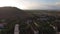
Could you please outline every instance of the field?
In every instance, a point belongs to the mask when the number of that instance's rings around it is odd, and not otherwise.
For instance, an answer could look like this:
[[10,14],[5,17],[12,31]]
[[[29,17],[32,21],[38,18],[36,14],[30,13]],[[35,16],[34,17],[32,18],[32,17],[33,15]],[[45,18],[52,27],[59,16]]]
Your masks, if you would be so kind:
[[33,14],[47,14],[58,15],[60,14],[60,11],[54,10],[24,10],[27,12]]

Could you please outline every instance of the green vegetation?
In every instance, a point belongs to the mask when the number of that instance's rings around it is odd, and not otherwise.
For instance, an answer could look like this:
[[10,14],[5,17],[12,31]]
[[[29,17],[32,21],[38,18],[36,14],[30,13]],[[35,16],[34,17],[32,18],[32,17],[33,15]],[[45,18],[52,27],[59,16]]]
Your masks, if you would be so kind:
[[16,23],[16,20],[6,20],[9,21],[3,29],[1,29],[1,34],[13,34],[14,32],[14,27]]
[[[14,27],[17,22],[19,23],[19,26],[20,34],[27,34],[31,33],[32,34],[34,29],[35,30],[37,31],[38,29],[39,33],[40,34],[56,34],[55,28],[54,30],[53,27],[54,26],[56,25],[55,21],[56,19],[56,12],[51,12],[53,11],[49,12],[45,11],[45,12],[41,10],[42,11],[38,10],[40,11],[35,11],[31,10],[33,11],[25,11],[30,14],[30,17],[29,17],[25,19],[22,19],[22,21],[18,15],[17,17],[19,18],[16,20],[5,20],[8,21],[7,24],[3,30],[2,28],[2,31],[0,33],[3,34],[13,34],[14,32]],[[27,24],[28,19],[29,21]],[[52,24],[53,26],[51,26]],[[50,14],[52,15],[49,15]],[[42,21],[42,19],[43,19],[43,20]],[[45,19],[47,20],[44,20]]]

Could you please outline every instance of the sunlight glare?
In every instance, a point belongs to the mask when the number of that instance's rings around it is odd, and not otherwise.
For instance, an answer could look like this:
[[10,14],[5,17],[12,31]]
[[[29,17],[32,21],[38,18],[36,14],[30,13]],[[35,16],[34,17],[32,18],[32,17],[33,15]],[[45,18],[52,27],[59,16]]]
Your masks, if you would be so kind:
[[26,9],[26,5],[25,7],[24,4],[20,1],[21,2],[17,2],[20,0],[0,0],[0,7],[6,6],[10,6],[17,7],[21,9]]

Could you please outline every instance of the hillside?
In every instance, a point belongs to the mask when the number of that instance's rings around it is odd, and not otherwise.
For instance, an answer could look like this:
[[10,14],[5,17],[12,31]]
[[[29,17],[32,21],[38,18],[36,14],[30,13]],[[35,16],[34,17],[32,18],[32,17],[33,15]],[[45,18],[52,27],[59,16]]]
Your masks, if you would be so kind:
[[0,7],[0,19],[14,19],[12,20],[16,19],[20,19],[18,18],[23,19],[29,16],[28,13],[27,13],[20,9],[15,7]]

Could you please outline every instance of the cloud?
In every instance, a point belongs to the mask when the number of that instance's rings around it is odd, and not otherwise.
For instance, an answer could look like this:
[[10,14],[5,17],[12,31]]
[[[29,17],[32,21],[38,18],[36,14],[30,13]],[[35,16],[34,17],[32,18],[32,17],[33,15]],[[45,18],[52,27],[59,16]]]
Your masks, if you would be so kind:
[[56,2],[56,5],[59,6],[60,6],[60,2]]
[[39,2],[31,2],[31,0],[16,0],[16,4],[18,4],[14,6],[24,9],[47,9],[56,10],[60,10],[60,2],[51,3],[47,3]]
[[34,3],[28,4],[30,5],[26,8],[33,9],[44,9],[48,10],[46,9],[51,10],[60,10],[60,2],[56,2],[56,3],[49,4],[43,3]]
[[49,9],[53,10],[51,9],[56,10],[54,9],[59,10],[60,10],[60,2],[55,2],[49,3],[45,2],[47,3],[43,2],[37,2],[41,0],[34,0],[36,1],[32,0],[0,0],[0,6],[13,6],[23,9]]
[[39,2],[40,3],[34,2],[32,2],[25,0],[21,2],[22,4],[23,7],[24,5],[24,9],[59,9],[59,6],[58,8],[57,3],[52,3],[52,4]]
[[23,2],[23,4],[22,4],[25,8],[26,9],[38,9],[44,7],[45,7],[46,4],[45,3],[41,3],[33,2]]

